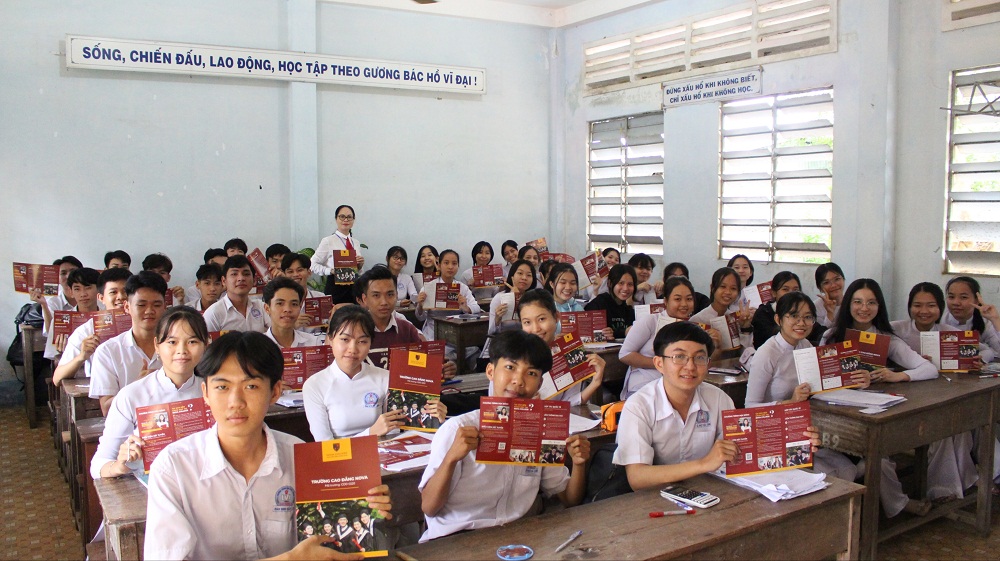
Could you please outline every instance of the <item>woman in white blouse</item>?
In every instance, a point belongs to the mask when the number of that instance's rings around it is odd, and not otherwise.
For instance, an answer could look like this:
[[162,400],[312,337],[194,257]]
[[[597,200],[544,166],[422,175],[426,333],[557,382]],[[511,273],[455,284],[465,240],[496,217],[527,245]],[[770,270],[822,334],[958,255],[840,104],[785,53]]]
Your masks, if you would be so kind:
[[339,205],[335,212],[337,224],[337,229],[333,234],[322,239],[311,259],[311,269],[313,273],[327,276],[325,293],[332,296],[335,304],[342,303],[353,303],[352,286],[348,284],[344,285],[336,284],[336,277],[332,274],[334,267],[334,252],[347,249],[355,251],[357,258],[357,268],[359,272],[363,269],[365,258],[360,254],[361,245],[352,237],[352,228],[355,221],[355,211],[350,205]]

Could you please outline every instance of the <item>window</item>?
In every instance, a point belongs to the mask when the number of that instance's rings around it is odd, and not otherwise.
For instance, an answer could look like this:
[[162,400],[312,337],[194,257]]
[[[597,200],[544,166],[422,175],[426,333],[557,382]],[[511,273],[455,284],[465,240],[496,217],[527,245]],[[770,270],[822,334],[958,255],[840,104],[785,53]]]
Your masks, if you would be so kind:
[[1000,275],[1000,171],[1000,66],[955,71],[952,76],[952,90],[948,168],[948,199],[946,225],[946,272]]
[[593,250],[612,246],[625,253],[663,254],[663,113],[656,113],[594,122],[590,124],[590,138],[588,192],[588,237]]
[[980,25],[994,23],[1000,21],[1000,0],[941,0],[943,7],[943,17],[942,28],[946,31],[950,31]]
[[831,249],[833,134],[833,89],[825,89],[800,93],[772,96],[724,103],[721,108],[720,195],[719,234],[720,258],[727,259],[736,253],[744,253],[755,261],[817,263],[829,261]]

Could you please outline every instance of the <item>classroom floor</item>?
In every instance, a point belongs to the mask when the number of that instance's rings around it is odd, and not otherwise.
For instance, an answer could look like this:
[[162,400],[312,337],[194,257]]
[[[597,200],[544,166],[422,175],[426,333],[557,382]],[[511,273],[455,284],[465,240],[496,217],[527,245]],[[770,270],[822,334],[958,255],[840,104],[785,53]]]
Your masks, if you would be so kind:
[[[52,559],[84,560],[84,551],[70,511],[69,488],[60,471],[46,419],[41,419],[39,427],[33,430],[28,428],[22,405],[0,407],[0,492],[3,544],[0,548],[0,560]],[[995,500],[993,506],[993,530],[989,538],[979,537],[972,526],[946,519],[940,519],[879,545],[878,558],[885,561],[908,560],[937,560],[996,559],[1000,546],[1000,500]]]

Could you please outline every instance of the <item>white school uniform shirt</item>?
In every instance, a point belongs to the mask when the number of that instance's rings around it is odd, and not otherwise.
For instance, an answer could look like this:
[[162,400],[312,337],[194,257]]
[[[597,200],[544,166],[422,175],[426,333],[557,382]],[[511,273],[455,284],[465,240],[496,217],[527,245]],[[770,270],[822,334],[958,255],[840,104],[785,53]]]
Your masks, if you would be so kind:
[[334,361],[331,365],[310,377],[303,385],[304,406],[311,433],[317,442],[339,438],[369,435],[368,430],[384,411],[389,379],[388,371],[364,362],[361,371],[352,378],[347,376]]
[[[297,330],[293,330],[293,342],[290,348],[296,348],[322,345],[325,338],[326,337],[303,331]],[[279,348],[283,348],[274,336],[270,327],[264,334],[279,346]]]
[[[105,427],[90,467],[91,476],[95,479],[100,479],[101,468],[106,464],[117,460],[119,450],[123,442],[132,434],[138,434],[136,408],[198,398],[202,397],[201,382],[194,374],[178,388],[174,385],[161,368],[125,387],[113,398],[105,423]],[[134,472],[142,473],[144,463],[140,460],[133,465],[127,464]]]
[[[634,352],[650,358],[654,357],[653,342],[656,334],[659,318],[669,318],[668,314],[664,311],[641,318],[635,321],[632,327],[627,334],[619,353],[620,359]],[[624,385],[621,396],[623,400],[627,399],[642,387],[652,381],[661,379],[662,375],[656,369],[637,368],[629,366],[627,371]]]
[[[66,365],[82,353],[82,342],[94,334],[94,324],[93,319],[89,319],[87,322],[79,326],[70,336],[67,340],[66,346],[59,360],[58,366]],[[93,353],[74,374],[71,378],[84,377],[90,377],[91,373]]]
[[360,256],[361,244],[351,236],[345,236],[338,231],[331,235],[324,237],[321,241],[314,254],[311,258],[311,271],[319,275],[330,275],[334,267],[333,251],[335,251],[347,249],[346,240],[350,237],[356,255]]
[[[991,321],[984,318],[985,326],[984,330],[980,335],[980,351],[981,359],[984,363],[993,361],[1000,353],[1000,336]],[[973,330],[972,323],[972,317],[964,323],[960,323],[950,312],[945,311],[940,321],[941,325],[949,325],[954,327],[959,330]]]
[[271,430],[265,424],[264,431],[267,443],[265,455],[256,473],[249,482],[232,467],[221,451],[216,426],[177,441],[167,446],[153,462],[149,481],[144,558],[162,560],[203,559],[252,560],[275,556],[288,551],[296,545],[294,471],[293,445],[303,442],[294,436]]
[[138,379],[145,363],[148,363],[147,371],[151,372],[163,366],[156,351],[150,358],[137,344],[131,329],[124,333],[112,338],[98,346],[92,357],[91,375],[89,397],[97,399],[102,396],[114,396],[123,388]]
[[397,301],[409,300],[414,303],[418,297],[418,292],[413,281],[413,278],[408,274],[401,272],[397,277]]
[[[457,280],[453,280],[459,284],[461,296],[465,298],[466,302],[472,313],[480,313],[481,309],[472,293],[467,285]],[[418,314],[418,318],[422,315],[427,316],[421,331],[428,340],[435,340],[435,322],[432,316],[427,314],[428,311],[433,311],[433,309],[424,308],[423,314]],[[442,282],[440,278],[437,278],[423,286],[422,292],[428,293],[428,301],[435,298],[436,285]]]
[[[634,304],[636,305],[651,304],[656,303],[658,299],[656,298],[655,291],[651,288],[648,290],[637,290],[633,295]],[[603,291],[607,293],[607,290]]]
[[716,440],[722,438],[723,426],[721,420],[722,412],[734,408],[733,400],[720,389],[708,383],[702,383],[696,388],[694,398],[686,414],[676,411],[670,403],[662,383],[652,383],[643,387],[626,401],[621,414],[616,438],[618,446],[613,457],[613,462],[618,465],[642,464],[649,465],[672,465],[702,458],[710,451]]
[[246,316],[244,316],[236,309],[228,295],[224,295],[215,303],[210,306],[203,314],[209,332],[222,331],[256,331],[262,333],[266,332],[270,326],[270,319],[265,311],[263,302],[253,299],[248,299]]
[[[805,339],[792,346],[779,333],[767,340],[756,352],[750,367],[745,407],[754,407],[770,405],[790,398],[799,383],[794,362],[793,352],[800,349],[811,348],[811,343]],[[822,388],[812,388],[814,392]]]
[[[427,529],[420,538],[420,543],[460,531],[502,525],[518,519],[528,513],[540,489],[547,497],[565,491],[569,481],[569,470],[564,466],[544,468],[540,467],[476,463],[474,451],[466,455],[454,468],[446,502],[434,516],[426,515]],[[450,448],[459,429],[466,426],[479,427],[479,409],[449,419],[439,428],[432,441],[430,457],[418,487],[422,491],[434,474],[438,471]]]
[[188,306],[193,306],[192,302],[196,301],[200,301],[202,296],[199,289],[197,287],[197,283],[185,289],[185,296],[188,300]]
[[[888,360],[903,368],[905,373],[909,376],[910,381],[915,381],[935,379],[939,376],[938,369],[896,335],[891,335],[888,356]],[[827,345],[835,330],[831,328],[824,333],[820,345]],[[865,331],[879,334],[884,334],[873,326]]]
[[[499,292],[500,288],[498,287],[485,287],[483,288],[473,288],[471,290],[477,300],[483,298],[491,298]],[[473,279],[473,272],[472,268],[469,268],[460,275],[459,280],[467,286],[471,286]]]

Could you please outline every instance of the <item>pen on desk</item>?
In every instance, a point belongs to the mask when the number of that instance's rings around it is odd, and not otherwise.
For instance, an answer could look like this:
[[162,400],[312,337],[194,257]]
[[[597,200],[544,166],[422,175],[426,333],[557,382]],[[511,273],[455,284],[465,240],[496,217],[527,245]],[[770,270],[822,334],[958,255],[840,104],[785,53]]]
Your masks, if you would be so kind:
[[650,512],[649,515],[650,518],[656,518],[670,516],[687,515],[691,515],[695,514],[695,510],[685,510],[683,511],[672,511]]
[[454,378],[450,380],[446,380],[442,382],[442,385],[448,385],[461,383],[462,380],[459,378]]
[[555,549],[555,553],[559,552],[568,546],[569,544],[582,535],[583,531],[579,530],[572,534],[569,538]]
[[941,376],[949,382],[952,382],[952,379],[946,375],[945,376],[942,372]]
[[979,378],[1000,378],[1000,374],[986,374],[984,375],[979,375]]

